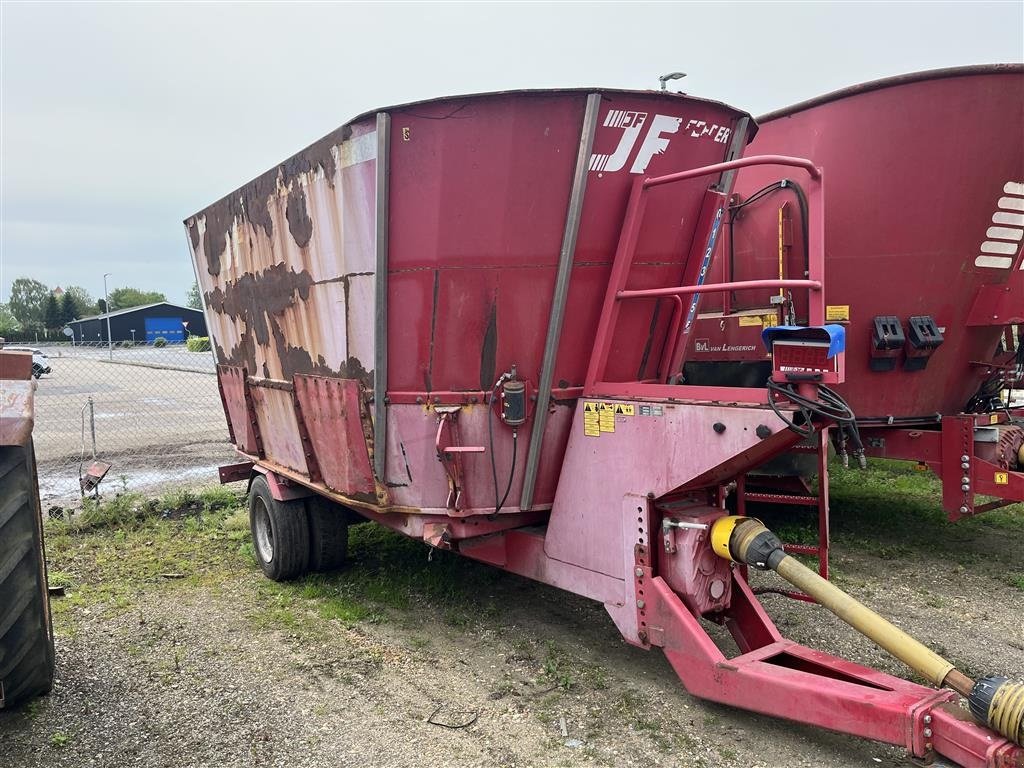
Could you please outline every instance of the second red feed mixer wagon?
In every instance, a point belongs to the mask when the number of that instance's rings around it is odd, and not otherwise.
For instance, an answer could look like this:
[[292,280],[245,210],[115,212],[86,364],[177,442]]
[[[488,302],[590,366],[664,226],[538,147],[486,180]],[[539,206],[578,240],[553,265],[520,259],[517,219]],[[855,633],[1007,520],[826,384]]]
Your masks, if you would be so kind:
[[[825,168],[830,187],[825,205],[826,321],[842,324],[847,334],[847,381],[836,388],[856,412],[856,431],[836,435],[838,452],[921,462],[942,479],[942,504],[952,520],[1024,500],[1024,390],[1024,357],[1024,64],[952,68],[900,76],[844,89],[761,117],[751,153],[806,155]],[[756,275],[805,276],[808,256],[806,172],[760,166],[739,172],[727,212],[725,231],[708,270],[707,280],[744,280]],[[744,385],[766,379],[772,362],[758,340],[764,326],[808,320],[807,294],[779,289],[712,296],[702,301],[679,372],[687,383]],[[813,461],[794,458],[763,469],[770,473],[814,474]]]
[[[336,566],[344,556],[345,527],[355,514],[427,543],[602,602],[627,642],[664,651],[687,689],[704,698],[894,744],[923,759],[939,754],[966,766],[1015,765],[1023,760],[1024,687],[998,675],[972,679],[787,555],[778,539],[753,518],[729,515],[725,505],[739,478],[813,435],[820,449],[834,425],[853,425],[854,414],[831,386],[843,384],[849,359],[843,324],[829,322],[824,206],[827,172],[808,149],[807,156],[743,156],[757,128],[747,114],[719,103],[663,92],[570,89],[457,96],[385,108],[352,121],[185,222],[216,350],[219,382],[231,438],[245,461],[222,469],[222,480],[247,480],[255,553],[266,574],[278,580]],[[758,166],[806,178],[808,253],[806,274],[779,277],[775,269],[729,282],[704,279],[728,217],[735,171]],[[779,289],[805,297],[806,322],[758,330],[771,361],[771,382],[738,387],[680,384],[675,374],[697,311],[696,297]],[[772,569],[910,665],[936,687],[917,685],[794,643],[781,636],[746,582],[746,567]],[[705,632],[702,618],[727,626],[740,651],[729,658]]]

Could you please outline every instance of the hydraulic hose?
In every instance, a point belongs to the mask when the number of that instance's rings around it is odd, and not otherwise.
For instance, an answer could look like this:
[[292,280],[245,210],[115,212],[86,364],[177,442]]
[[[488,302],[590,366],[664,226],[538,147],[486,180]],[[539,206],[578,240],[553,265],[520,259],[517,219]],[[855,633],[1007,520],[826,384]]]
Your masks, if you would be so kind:
[[937,686],[951,688],[966,697],[974,718],[1019,745],[1024,746],[1024,684],[1012,682],[1005,677],[989,676],[975,681],[956,669],[954,665],[786,553],[780,540],[757,519],[744,517],[729,516],[717,519],[711,530],[712,547],[719,556],[763,570],[772,570],[875,643]]

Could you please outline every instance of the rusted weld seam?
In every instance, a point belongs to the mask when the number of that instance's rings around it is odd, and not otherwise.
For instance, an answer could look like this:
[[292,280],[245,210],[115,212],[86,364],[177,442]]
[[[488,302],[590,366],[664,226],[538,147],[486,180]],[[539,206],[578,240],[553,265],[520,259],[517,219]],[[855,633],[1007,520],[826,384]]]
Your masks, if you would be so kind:
[[592,93],[587,96],[571,192],[568,203],[565,226],[558,267],[538,388],[538,396],[531,433],[520,498],[520,510],[532,509],[534,493],[555,365],[556,365],[566,303],[586,188],[589,162],[593,145],[601,99],[600,94]]

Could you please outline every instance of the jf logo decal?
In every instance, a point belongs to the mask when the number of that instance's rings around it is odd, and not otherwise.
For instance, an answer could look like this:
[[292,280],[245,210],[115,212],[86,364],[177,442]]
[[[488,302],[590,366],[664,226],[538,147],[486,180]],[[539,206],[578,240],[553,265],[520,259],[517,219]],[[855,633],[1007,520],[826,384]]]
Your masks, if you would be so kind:
[[[656,114],[649,120],[649,113],[634,111],[613,109],[608,111],[602,126],[606,128],[621,129],[622,133],[617,146],[611,154],[593,153],[590,159],[588,170],[602,172],[614,172],[622,170],[634,154],[640,135],[645,135],[636,152],[629,172],[633,174],[643,173],[654,156],[665,152],[669,145],[671,135],[679,133],[683,119],[678,117]],[[731,134],[731,128],[693,119],[688,121],[683,131],[684,135],[696,139],[707,137],[717,143],[727,143]]]

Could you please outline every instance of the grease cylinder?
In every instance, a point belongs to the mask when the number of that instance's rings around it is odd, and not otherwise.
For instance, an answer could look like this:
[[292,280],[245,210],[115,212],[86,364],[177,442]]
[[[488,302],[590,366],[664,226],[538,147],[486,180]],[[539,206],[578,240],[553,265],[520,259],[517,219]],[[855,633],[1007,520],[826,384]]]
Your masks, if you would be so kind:
[[521,425],[526,422],[526,390],[525,383],[516,379],[512,379],[503,383],[502,390],[502,398],[501,417],[503,422],[507,425],[514,427]]

